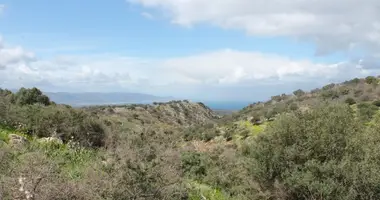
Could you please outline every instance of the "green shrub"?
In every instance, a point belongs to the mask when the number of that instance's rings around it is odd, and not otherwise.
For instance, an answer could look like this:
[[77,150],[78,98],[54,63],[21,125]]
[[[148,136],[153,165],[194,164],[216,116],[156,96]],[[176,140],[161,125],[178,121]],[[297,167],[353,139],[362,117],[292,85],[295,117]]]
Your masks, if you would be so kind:
[[369,76],[365,78],[366,83],[369,84],[376,84],[377,82],[377,78],[373,76]]
[[305,95],[305,92],[303,90],[299,89],[295,91],[294,90],[293,94],[298,97]]
[[[310,112],[300,113],[294,113],[290,115],[283,115],[277,120],[273,122],[273,126],[269,127],[265,134],[260,135],[252,146],[249,157],[253,158],[251,167],[252,179],[257,181],[260,186],[262,193],[266,193],[274,199],[308,199],[325,199],[329,200],[340,199],[354,200],[359,199],[380,199],[380,192],[374,189],[380,182],[378,170],[379,165],[364,158],[364,152],[368,146],[362,146],[367,137],[360,132],[361,128],[355,120],[353,111],[347,106],[340,105],[338,106],[326,106]],[[374,178],[368,179],[371,173],[375,173]],[[362,177],[361,172],[367,174]]]
[[349,105],[353,105],[357,103],[356,102],[352,97],[351,99],[350,97],[346,99],[345,102],[345,103]]
[[320,94],[322,98],[326,100],[327,99],[334,99],[339,98],[339,93],[337,91],[329,89],[330,90],[323,90]]
[[183,152],[181,156],[181,167],[184,173],[188,176],[195,179],[199,180],[203,178],[206,174],[206,166],[203,160],[201,153],[195,152]]
[[79,142],[82,145],[88,147],[100,147],[104,145],[105,135],[105,130],[102,123],[96,117],[92,116],[84,111],[74,109],[69,107],[57,105],[48,106],[36,105],[24,105],[26,106],[10,105],[6,120],[8,125],[15,127],[20,131],[24,132],[32,136],[41,137],[52,137],[50,136],[60,137],[65,142],[72,140]]
[[14,102],[22,106],[24,105],[41,104],[46,106],[51,104],[50,99],[45,95],[38,89],[34,87],[35,88],[30,89],[22,88],[14,95]]
[[278,102],[282,100],[282,97],[279,95],[275,95],[277,96],[272,96],[271,99],[273,101]]
[[359,117],[362,121],[367,122],[372,119],[373,115],[378,111],[378,107],[372,104],[368,103],[361,103],[357,105]]
[[350,85],[348,84],[356,85],[360,83],[360,79],[356,78],[353,79],[348,81],[343,82],[345,83],[343,84]]
[[372,104],[378,107],[380,107],[380,100],[376,100],[372,102]]
[[354,95],[355,97],[359,97],[363,95],[364,92],[363,89],[359,88],[354,91]]
[[330,90],[334,88],[335,86],[335,84],[333,83],[326,85],[322,87],[322,90]]
[[294,103],[292,103],[291,105],[290,103],[289,109],[292,111],[298,110],[299,106],[298,108],[298,104]]
[[348,87],[344,86],[343,86],[339,88],[339,93],[342,95],[348,95],[350,93],[350,89]]

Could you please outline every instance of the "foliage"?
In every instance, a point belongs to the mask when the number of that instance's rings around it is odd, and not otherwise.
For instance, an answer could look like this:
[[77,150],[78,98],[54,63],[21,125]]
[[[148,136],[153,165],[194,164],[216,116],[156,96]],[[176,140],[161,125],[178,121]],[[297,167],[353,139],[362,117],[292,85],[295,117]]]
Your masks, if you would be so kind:
[[360,79],[358,78],[354,78],[354,79],[347,81],[344,82],[344,84],[349,85],[353,85],[351,84],[355,85],[360,83]]
[[191,177],[195,179],[199,179],[204,178],[202,177],[206,175],[206,167],[204,162],[202,158],[202,154],[195,152],[184,152],[181,156],[181,167],[185,174],[189,175],[187,176],[193,176]]
[[346,99],[345,102],[345,103],[349,105],[353,105],[357,103],[356,102],[352,97],[351,99],[350,97]]
[[322,90],[330,90],[334,88],[335,86],[335,84],[333,83],[326,85],[322,87]]
[[378,107],[372,104],[368,103],[361,103],[357,105],[359,117],[362,121],[367,122],[372,119],[373,115],[378,111]]
[[369,84],[373,84],[377,83],[377,78],[373,76],[369,76],[365,78],[366,83]]
[[[251,171],[254,180],[257,180],[263,193],[268,195],[267,198],[280,199],[374,199],[380,198],[380,193],[375,189],[380,182],[380,173],[376,172],[379,166],[370,160],[364,158],[372,152],[372,148],[378,148],[377,145],[364,145],[368,137],[360,131],[363,130],[355,119],[353,111],[347,106],[337,105],[335,106],[326,106],[310,112],[302,113],[293,113],[289,115],[282,115],[268,130],[265,134],[259,136],[250,150],[250,157],[252,158]],[[369,178],[370,174],[374,176]],[[367,172],[364,176],[363,172]]]
[[50,105],[51,103],[48,97],[45,95],[38,89],[34,87],[35,88],[30,89],[22,88],[16,93],[14,94],[13,101],[17,103],[16,104],[23,106],[24,105],[41,104],[47,106],[45,105]]
[[372,104],[378,107],[380,107],[380,100],[376,100],[372,102]]
[[306,94],[303,90],[299,89],[295,91],[294,90],[293,94],[298,97],[302,96]]
[[339,93],[335,90],[330,89],[326,89],[321,92],[321,97],[324,99],[334,99],[339,98]]
[[[219,120],[203,103],[192,104],[187,101],[176,101],[152,105],[100,106],[80,109],[46,102],[38,90],[24,89],[15,94],[6,90],[0,90],[0,199],[24,199],[27,190],[35,199],[132,199],[139,200],[168,199],[256,200],[327,199],[355,200],[362,199],[380,199],[380,134],[380,120],[378,88],[362,79],[355,79],[341,84],[331,84],[312,92],[294,91],[294,95],[279,94],[266,102],[257,102],[232,115],[226,116]],[[29,142],[20,147],[7,142],[9,134],[27,135]],[[42,142],[40,137],[59,137],[64,143]],[[19,180],[24,184],[21,192]]]
[[298,109],[299,108],[298,105],[299,104],[293,103],[291,105],[290,103],[289,109],[292,111],[294,111]]

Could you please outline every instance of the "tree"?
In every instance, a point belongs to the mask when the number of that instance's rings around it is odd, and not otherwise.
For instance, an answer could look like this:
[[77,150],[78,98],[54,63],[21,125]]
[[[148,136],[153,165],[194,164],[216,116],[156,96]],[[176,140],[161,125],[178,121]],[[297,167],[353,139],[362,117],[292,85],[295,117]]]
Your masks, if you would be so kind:
[[305,93],[303,90],[299,89],[295,91],[294,90],[293,94],[298,97],[303,96]]
[[34,87],[35,88],[30,89],[22,88],[16,93],[14,98],[15,103],[22,106],[25,105],[31,105],[36,104],[38,103],[46,106],[51,104],[50,99],[45,95],[38,89]]
[[356,78],[353,79],[348,81],[345,81],[344,84],[346,85],[356,85],[360,83],[360,79]]
[[345,103],[349,105],[353,105],[357,103],[356,102],[352,97],[351,99],[350,97],[346,99],[345,102]]
[[282,100],[282,97],[279,95],[275,95],[277,96],[272,96],[271,99],[273,101],[278,102]]
[[329,90],[335,87],[335,84],[333,83],[326,85],[321,89],[324,90]]
[[376,84],[377,82],[377,78],[373,76],[367,76],[365,79],[366,83],[369,84]]

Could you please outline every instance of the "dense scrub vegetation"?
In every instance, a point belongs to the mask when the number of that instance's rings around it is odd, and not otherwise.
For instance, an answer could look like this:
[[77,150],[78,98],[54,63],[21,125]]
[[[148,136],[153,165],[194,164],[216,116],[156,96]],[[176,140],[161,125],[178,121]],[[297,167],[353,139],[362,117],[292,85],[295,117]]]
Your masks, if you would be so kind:
[[202,104],[180,101],[150,105],[110,106],[75,109],[65,105],[57,105],[37,89],[23,89],[15,93],[0,89],[0,199],[145,199],[238,200],[264,199],[273,200],[319,200],[323,199],[362,200],[380,199],[380,122],[378,80],[375,76],[362,79],[354,79],[341,84],[330,84],[310,92],[296,90],[293,94],[274,96],[267,102],[255,103],[235,114],[220,118]]

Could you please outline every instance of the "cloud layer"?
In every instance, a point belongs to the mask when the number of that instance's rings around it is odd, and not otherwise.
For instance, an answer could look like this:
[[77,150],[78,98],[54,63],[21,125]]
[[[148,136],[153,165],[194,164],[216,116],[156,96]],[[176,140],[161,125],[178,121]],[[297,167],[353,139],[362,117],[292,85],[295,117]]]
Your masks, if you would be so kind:
[[1,4],[0,5],[0,14],[4,11],[5,7],[5,5]]
[[335,64],[326,64],[316,63],[306,60],[293,60],[289,58],[273,54],[265,54],[257,52],[247,52],[228,49],[223,49],[196,55],[154,60],[147,58],[136,58],[112,54],[80,55],[62,55],[47,59],[41,59],[21,47],[9,47],[0,42],[0,61],[2,68],[0,72],[0,87],[12,88],[37,86],[47,91],[124,91],[145,92],[160,95],[171,95],[190,98],[199,97],[214,99],[222,98],[227,99],[254,99],[258,93],[243,94],[240,90],[250,88],[255,89],[286,87],[294,89],[301,83],[303,87],[312,84],[323,84],[333,80],[342,80],[358,76],[363,76],[377,72],[376,68],[367,68],[361,63],[344,62]]
[[317,43],[319,48],[317,53],[328,53],[332,51],[341,50],[348,51],[359,48],[364,48],[368,50],[380,51],[380,1],[376,0],[295,0],[291,1],[281,0],[210,0],[206,1],[202,0],[127,0],[128,2],[142,5],[147,8],[155,8],[161,10],[174,23],[185,26],[190,26],[205,23],[215,25],[227,29],[238,29],[245,30],[248,34],[262,36],[289,36],[299,39],[312,41]]

